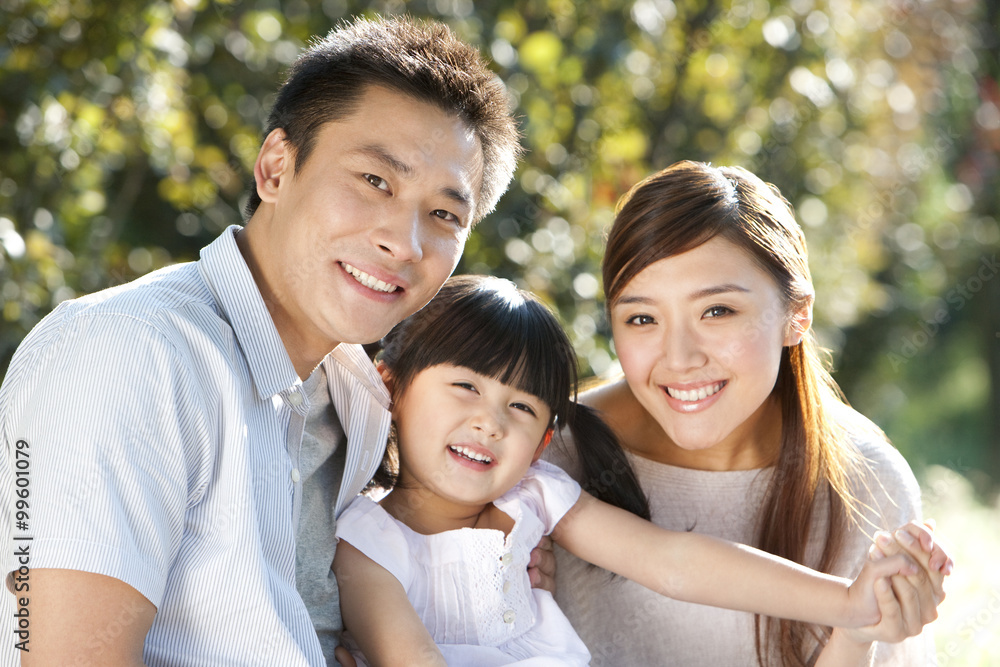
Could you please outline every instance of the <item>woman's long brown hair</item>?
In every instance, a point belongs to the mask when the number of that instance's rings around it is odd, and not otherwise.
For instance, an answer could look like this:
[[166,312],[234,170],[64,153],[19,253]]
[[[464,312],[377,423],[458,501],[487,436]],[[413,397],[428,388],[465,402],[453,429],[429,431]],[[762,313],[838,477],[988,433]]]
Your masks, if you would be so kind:
[[[772,276],[782,293],[787,316],[812,303],[813,293],[804,236],[787,201],[775,189],[744,169],[682,161],[641,181],[622,200],[608,239],[602,267],[608,310],[631,280],[651,263],[691,250],[718,235],[743,249]],[[850,523],[856,519],[858,503],[849,486],[858,464],[852,444],[828,413],[831,402],[844,400],[828,371],[811,331],[807,331],[799,344],[785,348],[774,391],[781,404],[781,442],[774,473],[758,516],[757,548],[822,571],[829,571],[841,552]],[[757,661],[764,666],[773,650],[779,652],[782,666],[807,665],[812,639],[824,644],[831,630],[796,622],[759,616],[755,618]],[[827,505],[829,516],[819,562],[804,563],[813,514],[821,503]]]

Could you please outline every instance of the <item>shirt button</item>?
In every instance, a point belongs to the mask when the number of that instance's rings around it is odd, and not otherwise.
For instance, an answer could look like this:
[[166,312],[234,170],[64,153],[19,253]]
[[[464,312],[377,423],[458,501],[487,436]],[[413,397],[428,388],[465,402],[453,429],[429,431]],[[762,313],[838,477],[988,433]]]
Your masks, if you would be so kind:
[[510,551],[506,553],[501,556],[501,563],[505,566],[509,566],[513,560],[513,555]]
[[292,482],[296,484],[300,482],[301,476],[299,471],[296,467],[291,470],[291,478]]
[[505,594],[509,592],[511,586],[511,582],[508,580],[503,583],[503,588],[502,586],[503,592]]
[[294,407],[300,406],[303,402],[303,398],[300,392],[296,391],[289,394],[287,399],[289,404]]
[[516,616],[514,610],[508,610],[503,613],[502,619],[503,618],[504,623],[509,624],[514,623]]

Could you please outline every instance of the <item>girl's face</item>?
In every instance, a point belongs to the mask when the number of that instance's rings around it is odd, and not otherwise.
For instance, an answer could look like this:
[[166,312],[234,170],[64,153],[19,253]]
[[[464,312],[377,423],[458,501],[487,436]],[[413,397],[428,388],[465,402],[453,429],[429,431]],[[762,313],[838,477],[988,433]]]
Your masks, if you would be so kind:
[[627,285],[611,308],[612,328],[616,350],[631,391],[674,444],[684,450],[705,450],[715,447],[736,453],[752,448],[765,456],[774,451],[773,444],[763,441],[771,431],[760,417],[777,378],[783,346],[797,343],[809,323],[809,307],[791,318],[776,282],[744,251],[723,237],[715,237],[694,249],[650,264]]
[[543,439],[550,420],[550,409],[540,398],[461,366],[441,364],[420,371],[394,404],[393,415],[397,425],[400,462],[399,488],[427,491],[454,504],[476,507],[490,503],[517,484],[544,449]]

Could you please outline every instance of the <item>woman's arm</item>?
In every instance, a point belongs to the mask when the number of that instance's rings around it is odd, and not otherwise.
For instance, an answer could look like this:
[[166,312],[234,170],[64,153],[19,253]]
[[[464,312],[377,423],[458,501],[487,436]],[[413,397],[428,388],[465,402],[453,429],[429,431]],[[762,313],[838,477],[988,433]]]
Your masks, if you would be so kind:
[[371,667],[383,665],[420,665],[446,667],[445,660],[410,602],[402,585],[391,573],[344,540],[339,540],[333,565],[339,589],[341,612],[345,628],[355,640]]
[[877,561],[868,561],[854,584],[844,579],[816,572],[800,565],[746,546],[695,533],[683,533],[664,530],[627,512],[603,503],[584,493],[571,511],[559,523],[552,535],[556,543],[580,558],[617,573],[671,598],[691,602],[832,626],[855,628],[877,624],[880,617],[873,586],[877,579],[895,574],[914,574],[918,569],[911,557],[903,553]]

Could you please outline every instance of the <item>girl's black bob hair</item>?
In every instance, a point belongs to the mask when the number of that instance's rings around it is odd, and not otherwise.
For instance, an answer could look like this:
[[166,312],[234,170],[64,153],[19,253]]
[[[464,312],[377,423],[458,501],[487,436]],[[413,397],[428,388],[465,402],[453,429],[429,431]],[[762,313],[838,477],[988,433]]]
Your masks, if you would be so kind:
[[[451,277],[428,305],[396,326],[383,340],[381,360],[389,371],[396,399],[406,393],[417,373],[441,363],[464,367],[540,398],[551,410],[550,426],[570,428],[580,463],[582,486],[599,499],[650,519],[648,502],[613,432],[593,409],[576,403],[577,359],[573,346],[554,315],[536,297],[504,279],[489,276],[467,275]],[[370,485],[388,489],[395,487],[398,468],[398,450],[391,441],[382,464]]]
[[538,397],[550,408],[553,420],[566,423],[573,405],[577,380],[577,362],[572,344],[551,312],[530,293],[520,290],[510,281],[496,277],[465,275],[450,278],[429,304],[394,328],[383,340],[382,360],[390,371],[396,391],[404,393],[418,372],[443,363],[464,367]]

